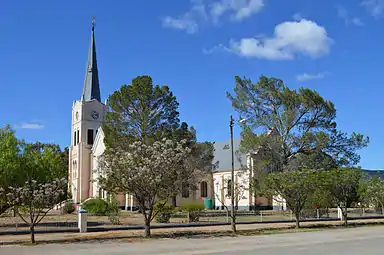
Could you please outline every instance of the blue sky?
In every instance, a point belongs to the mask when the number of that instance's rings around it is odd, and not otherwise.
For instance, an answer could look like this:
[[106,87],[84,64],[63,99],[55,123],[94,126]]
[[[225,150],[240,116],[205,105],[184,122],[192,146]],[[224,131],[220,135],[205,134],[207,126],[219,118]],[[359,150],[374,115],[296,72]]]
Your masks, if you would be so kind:
[[382,108],[384,89],[382,80],[384,52],[384,0],[352,0],[330,1],[301,0],[293,1],[263,0],[186,0],[160,1],[156,0],[122,1],[70,0],[66,1],[38,0],[0,1],[0,126],[10,123],[16,128],[18,136],[29,141],[53,142],[65,146],[69,145],[72,103],[81,96],[90,36],[91,16],[96,15],[96,39],[101,90],[103,100],[123,84],[129,84],[131,79],[139,75],[148,74],[159,84],[168,84],[180,102],[181,119],[196,127],[200,140],[221,141],[228,139],[228,121],[230,114],[235,114],[225,95],[225,90],[232,90],[234,83],[234,75],[247,76],[256,81],[261,74],[282,78],[289,87],[297,88],[303,86],[318,90],[325,98],[334,102],[338,111],[337,120],[340,128],[346,132],[357,131],[369,136],[371,140],[369,147],[361,151],[361,166],[373,169],[384,168],[384,142]]

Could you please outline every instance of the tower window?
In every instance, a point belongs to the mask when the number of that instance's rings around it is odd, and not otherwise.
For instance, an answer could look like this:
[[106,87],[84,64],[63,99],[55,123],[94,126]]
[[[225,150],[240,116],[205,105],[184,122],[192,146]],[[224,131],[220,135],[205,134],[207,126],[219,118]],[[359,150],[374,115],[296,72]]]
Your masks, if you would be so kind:
[[88,129],[87,138],[87,144],[89,145],[93,145],[94,141],[94,130],[92,129]]
[[200,187],[201,197],[207,197],[208,191],[207,182],[203,181],[202,183],[201,181]]
[[76,147],[77,143],[77,133],[75,130],[74,135],[74,141],[73,142]]
[[79,130],[77,130],[77,144],[79,144],[79,138],[80,134],[79,136]]

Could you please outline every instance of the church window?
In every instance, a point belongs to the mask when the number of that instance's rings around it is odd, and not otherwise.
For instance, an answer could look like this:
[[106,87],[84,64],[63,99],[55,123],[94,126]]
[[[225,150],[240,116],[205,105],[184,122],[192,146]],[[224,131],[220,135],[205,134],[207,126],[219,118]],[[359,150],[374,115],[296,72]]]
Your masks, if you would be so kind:
[[183,183],[182,186],[182,197],[185,198],[189,198],[189,185],[187,183]]
[[227,196],[230,197],[231,197],[232,193],[231,194],[232,188],[232,182],[233,181],[229,180],[227,182]]
[[77,144],[79,144],[79,139],[80,133],[79,135],[79,130],[77,130]]
[[207,182],[204,181],[200,183],[200,189],[201,197],[207,197],[207,192],[208,194],[207,189]]
[[76,147],[77,143],[77,133],[75,130],[74,135],[74,144]]
[[93,145],[94,141],[94,130],[92,129],[88,129],[87,138],[87,144],[89,145]]
[[77,174],[77,163],[75,159],[73,162],[73,168],[72,166],[73,172],[73,178],[77,178],[78,177]]

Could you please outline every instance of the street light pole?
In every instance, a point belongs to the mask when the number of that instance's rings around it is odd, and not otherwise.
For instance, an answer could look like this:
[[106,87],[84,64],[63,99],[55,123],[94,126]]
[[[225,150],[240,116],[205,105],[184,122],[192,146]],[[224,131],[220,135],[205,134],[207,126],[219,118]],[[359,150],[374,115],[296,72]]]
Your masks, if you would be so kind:
[[236,221],[235,214],[235,207],[234,194],[235,196],[234,187],[235,187],[234,182],[235,181],[234,174],[234,157],[233,138],[233,127],[234,123],[232,115],[230,117],[230,130],[231,150],[231,163],[232,167],[231,172],[231,227],[233,232],[236,232],[236,226],[235,219]]

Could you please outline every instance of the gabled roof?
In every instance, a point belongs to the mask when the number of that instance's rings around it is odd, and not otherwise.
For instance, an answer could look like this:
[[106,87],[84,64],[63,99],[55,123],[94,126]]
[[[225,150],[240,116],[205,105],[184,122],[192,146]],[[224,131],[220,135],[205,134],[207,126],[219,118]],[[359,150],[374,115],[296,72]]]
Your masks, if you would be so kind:
[[103,142],[104,144],[104,133],[102,127],[100,127],[97,129],[97,133],[94,140],[94,143],[91,150],[92,150],[92,153],[95,153],[96,152],[96,148],[102,144]]
[[[232,168],[232,160],[231,155],[230,140],[222,142],[215,142],[214,147],[215,151],[214,152],[214,161],[212,162],[217,162],[218,164],[215,170],[215,171],[226,170],[231,170]],[[234,148],[234,168],[237,169],[242,169],[246,164],[246,156],[242,154],[238,153],[238,151],[240,148],[240,143],[241,139],[238,138],[233,140]]]

